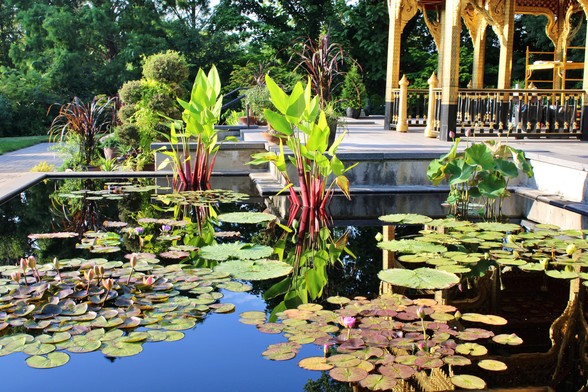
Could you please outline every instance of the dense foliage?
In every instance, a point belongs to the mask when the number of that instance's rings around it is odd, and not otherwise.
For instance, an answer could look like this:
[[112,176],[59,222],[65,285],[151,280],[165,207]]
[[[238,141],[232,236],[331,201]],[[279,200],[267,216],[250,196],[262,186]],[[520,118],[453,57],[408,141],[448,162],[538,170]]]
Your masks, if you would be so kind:
[[[361,67],[372,109],[377,109],[383,101],[386,69],[387,36],[389,19],[386,3],[378,0],[275,0],[262,2],[250,0],[220,0],[215,8],[207,0],[140,0],[3,0],[0,4],[0,136],[24,135],[45,133],[58,107],[76,97],[87,101],[100,94],[111,96],[127,81],[140,79],[144,60],[151,55],[172,50],[182,54],[189,65],[189,80],[193,80],[197,69],[216,65],[226,93],[236,87],[251,87],[250,79],[262,70],[268,72],[285,86],[293,86],[296,78],[291,72],[296,64],[292,61],[294,42],[318,38],[321,33],[328,30],[332,41],[340,45]],[[413,87],[426,87],[426,81],[437,65],[436,47],[424,23],[422,15],[418,14],[404,28],[401,58],[401,74],[406,74]],[[545,18],[524,16],[516,19],[516,30],[513,80],[523,80],[524,52],[528,45],[534,50],[552,48],[544,33]],[[471,76],[472,47],[465,27],[462,34],[462,70],[460,83],[466,86]],[[492,30],[488,28],[487,59],[495,59],[500,45]],[[497,69],[488,64],[484,85],[495,85]],[[583,42],[583,28],[575,41]],[[348,64],[343,66],[342,72],[348,71]]]

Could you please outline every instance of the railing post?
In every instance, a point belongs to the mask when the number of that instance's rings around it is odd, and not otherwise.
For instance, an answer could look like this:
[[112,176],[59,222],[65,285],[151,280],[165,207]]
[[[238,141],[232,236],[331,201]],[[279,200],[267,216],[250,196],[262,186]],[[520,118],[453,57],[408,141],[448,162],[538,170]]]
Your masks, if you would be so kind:
[[435,131],[435,125],[436,121],[435,117],[436,101],[435,91],[438,87],[439,83],[438,79],[434,71],[431,76],[427,81],[429,88],[428,108],[427,119],[427,124],[424,133],[425,137],[433,138],[437,137],[437,133]]
[[395,129],[399,132],[408,132],[407,107],[408,88],[409,82],[404,75],[400,81],[399,80],[400,91],[397,128]]

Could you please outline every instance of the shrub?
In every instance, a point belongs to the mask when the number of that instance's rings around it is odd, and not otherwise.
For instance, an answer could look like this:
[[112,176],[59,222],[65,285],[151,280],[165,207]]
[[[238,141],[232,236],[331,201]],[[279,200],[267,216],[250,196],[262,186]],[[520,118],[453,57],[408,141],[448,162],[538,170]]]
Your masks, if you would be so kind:
[[6,97],[0,94],[0,136],[6,136],[11,135],[11,130],[13,127],[13,108],[10,100]]
[[126,146],[136,146],[138,141],[140,137],[139,129],[137,125],[130,123],[125,123],[116,127],[115,132],[119,141],[121,145]]
[[154,80],[161,83],[168,84],[181,84],[186,81],[189,75],[188,65],[184,57],[180,53],[173,51],[169,51],[153,55],[147,58],[143,67],[143,74],[144,78]]
[[361,110],[366,97],[366,90],[361,75],[360,75],[358,66],[354,64],[347,73],[344,80],[341,94],[341,98],[344,106],[359,110]]
[[135,104],[125,104],[119,109],[118,114],[118,118],[120,122],[125,123],[132,122],[134,121],[133,117],[137,111],[138,110]]
[[124,104],[135,104],[142,100],[143,89],[141,81],[137,80],[129,81],[123,84],[123,85],[119,90],[119,96],[121,100]]

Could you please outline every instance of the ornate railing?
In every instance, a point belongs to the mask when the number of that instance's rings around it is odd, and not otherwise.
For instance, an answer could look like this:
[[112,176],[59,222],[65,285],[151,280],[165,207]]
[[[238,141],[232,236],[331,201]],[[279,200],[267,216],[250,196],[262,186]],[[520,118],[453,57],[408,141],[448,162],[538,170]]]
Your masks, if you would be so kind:
[[[519,89],[460,89],[458,95],[455,136],[461,136],[467,134],[481,136],[492,136],[509,134],[514,137],[523,138],[565,138],[581,136],[580,124],[583,90]],[[400,130],[403,123],[411,127],[426,126],[424,134],[433,138],[440,129],[441,101],[441,88],[421,89],[401,88],[393,90],[391,127]],[[402,106],[402,94],[406,94],[406,103]],[[406,112],[401,112],[404,105]]]
[[488,136],[507,133],[516,137],[580,137],[580,129],[581,111],[583,90],[546,90],[530,89],[526,90],[510,89],[501,90],[495,89],[477,90],[465,89],[459,91],[456,122],[458,135],[465,134],[468,130],[474,135]]

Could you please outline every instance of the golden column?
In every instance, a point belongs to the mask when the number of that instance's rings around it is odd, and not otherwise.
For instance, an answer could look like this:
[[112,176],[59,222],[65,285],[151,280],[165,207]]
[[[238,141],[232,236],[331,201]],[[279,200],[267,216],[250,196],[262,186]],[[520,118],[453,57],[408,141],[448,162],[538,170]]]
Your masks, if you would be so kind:
[[[585,53],[584,65],[583,80],[583,90],[584,90],[582,107],[581,126],[581,135],[580,139],[585,141],[588,140],[588,26],[587,28],[586,34]],[[581,6],[588,20],[588,0],[578,0],[578,2]]]
[[[480,10],[481,6],[474,7],[472,3],[468,3],[463,10],[462,15],[464,23],[468,29],[474,48],[473,59],[472,82],[472,88],[477,89],[482,89],[484,82],[485,43],[486,41],[486,29],[488,24],[484,15]],[[471,0],[475,3],[476,0]]]
[[390,129],[392,113],[393,89],[398,87],[400,71],[400,58],[401,38],[402,32],[407,22],[415,15],[418,10],[416,0],[387,0],[389,16],[389,34],[388,41],[387,64],[385,100],[385,110],[384,129]]
[[461,27],[461,8],[462,0],[447,0],[445,3],[445,9],[443,21],[443,30],[442,42],[443,48],[441,64],[440,68],[441,72],[441,86],[442,90],[441,109],[441,125],[439,137],[441,140],[448,141],[450,131],[456,132],[456,126],[457,104],[458,98],[459,76],[460,39]]

